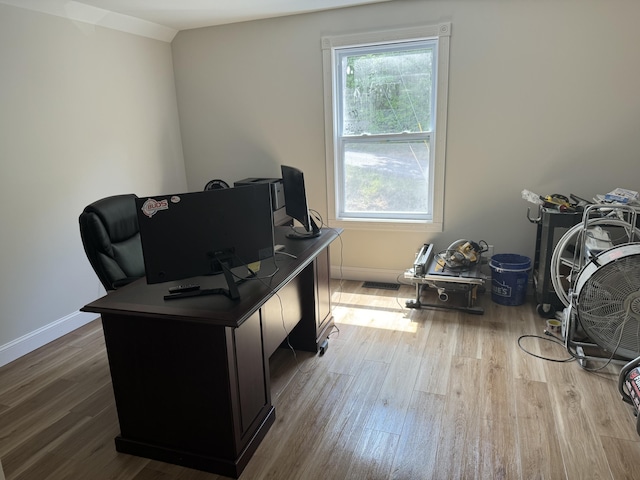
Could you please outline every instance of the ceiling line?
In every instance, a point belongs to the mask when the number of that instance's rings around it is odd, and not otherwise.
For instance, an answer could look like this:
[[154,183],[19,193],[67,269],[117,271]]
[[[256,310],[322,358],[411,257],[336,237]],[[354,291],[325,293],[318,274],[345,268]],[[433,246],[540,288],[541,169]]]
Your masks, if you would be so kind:
[[99,26],[170,43],[178,32],[178,30],[134,17],[106,10],[71,0],[0,0],[0,3],[20,8],[48,14],[72,20]]

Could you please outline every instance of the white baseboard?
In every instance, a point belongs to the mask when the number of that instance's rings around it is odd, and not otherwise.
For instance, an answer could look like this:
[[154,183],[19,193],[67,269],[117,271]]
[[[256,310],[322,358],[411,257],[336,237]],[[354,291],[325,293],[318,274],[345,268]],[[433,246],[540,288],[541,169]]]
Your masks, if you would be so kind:
[[40,328],[8,343],[0,346],[0,367],[5,365],[29,353],[94,320],[99,317],[97,314],[77,311]]
[[[335,279],[339,279],[359,281],[366,281],[391,283],[410,284],[410,281],[404,279],[404,275],[405,271],[400,271],[380,269],[376,269],[357,267],[343,267],[331,265],[331,278]],[[532,276],[529,274],[528,283],[528,294],[531,295],[534,293],[534,285]],[[491,289],[491,276],[489,274],[486,280],[486,286],[489,293]]]
[[400,271],[381,269],[377,269],[357,267],[342,267],[333,265],[331,268],[331,277],[335,279],[353,280],[360,281],[367,281],[391,283],[409,283],[404,281],[404,271]]

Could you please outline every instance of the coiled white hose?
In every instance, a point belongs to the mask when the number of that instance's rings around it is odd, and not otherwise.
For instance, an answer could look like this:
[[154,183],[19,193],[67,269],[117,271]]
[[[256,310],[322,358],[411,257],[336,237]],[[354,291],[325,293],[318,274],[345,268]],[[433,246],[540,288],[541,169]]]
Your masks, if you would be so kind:
[[[558,297],[565,307],[569,306],[570,302],[569,293],[562,283],[563,274],[561,275],[560,269],[563,264],[570,267],[571,271],[567,277],[569,280],[572,274],[577,274],[588,261],[584,257],[584,252],[577,246],[584,246],[584,241],[582,237],[584,230],[584,222],[581,222],[568,230],[557,243],[552,255],[550,265],[550,276],[553,286]],[[599,225],[604,225],[618,227],[629,228],[629,223],[623,220],[611,218],[596,218],[588,220],[587,227]],[[573,254],[573,259],[569,259],[563,255],[567,246],[573,243],[576,247]],[[640,238],[640,230],[636,227],[633,232],[636,237]]]

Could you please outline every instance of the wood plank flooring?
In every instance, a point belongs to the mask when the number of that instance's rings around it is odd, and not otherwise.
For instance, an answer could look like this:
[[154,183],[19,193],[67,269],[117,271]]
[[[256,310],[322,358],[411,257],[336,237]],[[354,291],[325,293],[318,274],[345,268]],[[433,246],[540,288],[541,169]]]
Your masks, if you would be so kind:
[[[404,302],[414,296],[414,287],[404,286],[398,291],[363,288],[361,282],[344,281],[341,286],[334,282],[334,314],[337,326],[324,357],[280,348],[271,359],[273,401],[277,419],[242,475],[243,480],[369,479],[374,480],[465,479],[640,479],[640,438],[636,433],[633,409],[622,401],[617,391],[617,365],[593,374],[582,369],[576,362],[558,363],[537,359],[518,348],[517,340],[523,334],[542,335],[545,321],[537,316],[533,303],[511,308],[493,303],[488,293],[480,296],[478,302],[486,311],[483,317],[449,309],[404,309]],[[115,452],[113,439],[119,431],[100,321],[96,321],[0,369],[0,458],[7,480],[74,479],[177,480],[216,480],[224,477]],[[562,346],[529,337],[521,345],[536,355],[559,359],[568,357]],[[449,304],[463,301],[452,294]]]

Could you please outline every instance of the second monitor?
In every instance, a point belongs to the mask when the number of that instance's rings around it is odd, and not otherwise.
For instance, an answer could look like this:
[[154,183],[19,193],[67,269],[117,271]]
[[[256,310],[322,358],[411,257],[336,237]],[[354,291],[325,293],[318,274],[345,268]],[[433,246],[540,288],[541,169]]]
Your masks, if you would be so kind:
[[295,167],[281,165],[281,170],[285,201],[286,214],[298,221],[304,228],[305,232],[290,232],[286,237],[294,239],[306,239],[318,237],[320,234],[320,229],[311,216],[307,205],[306,192],[303,172]]

